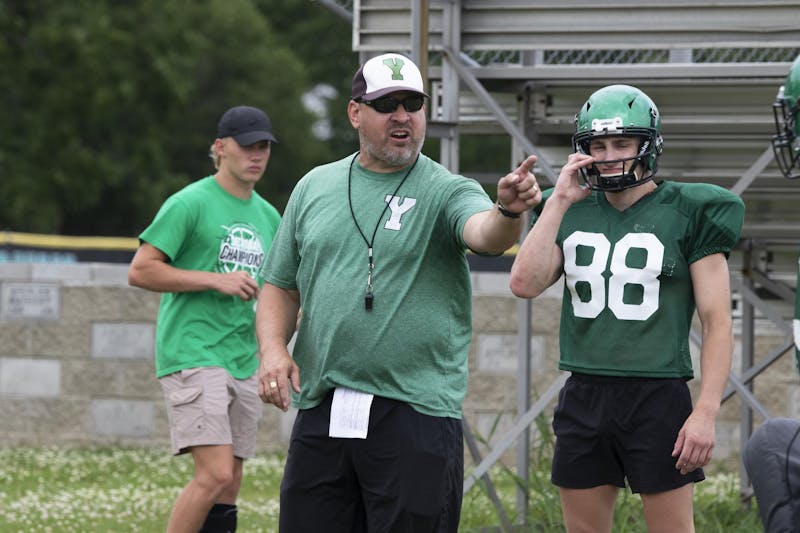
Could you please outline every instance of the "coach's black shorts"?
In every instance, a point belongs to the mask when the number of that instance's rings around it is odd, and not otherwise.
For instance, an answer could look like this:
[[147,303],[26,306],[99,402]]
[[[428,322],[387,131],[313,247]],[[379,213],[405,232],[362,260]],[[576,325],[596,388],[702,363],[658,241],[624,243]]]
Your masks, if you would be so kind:
[[556,444],[550,481],[559,487],[581,489],[604,485],[625,486],[626,478],[632,492],[649,494],[672,490],[689,483],[704,480],[704,473],[700,468],[683,476],[675,467],[678,458],[671,455],[680,429],[692,411],[692,401],[688,387],[684,379],[608,377],[572,373],[560,393],[553,421]]
[[299,411],[293,429],[280,494],[280,531],[284,533],[325,533],[393,532],[424,533],[457,532],[463,491],[463,440],[461,420],[423,415],[405,403],[375,396],[371,408],[367,439],[329,438],[328,434],[332,391],[318,407]]

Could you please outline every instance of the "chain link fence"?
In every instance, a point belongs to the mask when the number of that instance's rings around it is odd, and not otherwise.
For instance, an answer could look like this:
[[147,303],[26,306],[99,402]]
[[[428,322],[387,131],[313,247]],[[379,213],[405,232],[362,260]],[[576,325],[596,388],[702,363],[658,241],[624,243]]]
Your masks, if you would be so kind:
[[[545,50],[541,62],[547,65],[606,64],[669,63],[670,51],[665,49],[637,50],[615,49],[613,50]],[[692,50],[692,63],[749,63],[792,62],[800,52],[800,48],[792,47],[784,48],[713,48]],[[495,50],[491,51],[470,51],[465,53],[478,64],[483,66],[506,65],[513,66],[525,64],[526,52],[515,50]]]

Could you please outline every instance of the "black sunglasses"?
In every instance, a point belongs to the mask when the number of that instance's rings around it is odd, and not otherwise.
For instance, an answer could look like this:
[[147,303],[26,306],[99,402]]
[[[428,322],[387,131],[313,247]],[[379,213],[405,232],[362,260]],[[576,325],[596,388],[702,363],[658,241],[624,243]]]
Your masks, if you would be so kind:
[[378,98],[374,100],[361,100],[361,102],[371,107],[380,113],[393,113],[401,103],[407,112],[415,112],[421,109],[424,103],[424,97],[421,95],[410,95],[403,99],[396,98],[391,96],[386,96]]

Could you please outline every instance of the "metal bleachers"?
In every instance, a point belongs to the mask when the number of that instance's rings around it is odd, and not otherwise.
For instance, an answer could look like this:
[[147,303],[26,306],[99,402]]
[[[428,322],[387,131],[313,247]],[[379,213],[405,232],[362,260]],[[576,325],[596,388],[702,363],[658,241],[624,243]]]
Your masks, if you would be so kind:
[[[388,50],[409,50],[427,69],[433,93],[432,131],[444,136],[442,161],[452,169],[458,169],[458,134],[507,131],[522,145],[531,142],[551,167],[557,168],[565,160],[575,112],[592,91],[611,82],[638,85],[656,101],[662,114],[666,147],[660,174],[667,179],[709,182],[732,188],[768,148],[773,129],[771,105],[794,57],[800,52],[800,1],[707,1],[671,0],[645,5],[635,0],[592,1],[468,0],[354,0],[353,5],[353,49],[368,55]],[[741,192],[749,207],[745,236],[780,238],[800,244],[800,212],[786,199],[800,193],[800,188],[781,177],[769,162]],[[494,111],[469,87],[469,77],[481,85],[518,131],[508,131]]]

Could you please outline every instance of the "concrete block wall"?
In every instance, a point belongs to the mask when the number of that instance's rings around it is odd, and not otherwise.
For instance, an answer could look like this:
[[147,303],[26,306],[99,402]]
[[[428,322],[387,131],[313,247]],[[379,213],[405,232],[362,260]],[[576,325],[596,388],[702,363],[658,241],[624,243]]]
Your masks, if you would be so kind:
[[[154,338],[159,294],[127,286],[127,265],[99,264],[36,264],[0,263],[0,412],[0,445],[57,445],[74,446],[107,445],[168,447],[168,431],[161,390],[154,376]],[[474,336],[470,356],[470,382],[463,410],[475,434],[492,445],[512,426],[516,416],[517,386],[517,322],[519,301],[509,293],[507,273],[473,272],[473,316]],[[558,329],[561,289],[558,284],[532,303],[531,370],[533,400],[558,377]],[[800,416],[800,384],[790,353],[757,378],[756,394],[773,416]],[[265,406],[260,426],[259,451],[285,450],[295,412],[283,413],[271,406]],[[739,446],[740,404],[736,396],[724,405],[718,424],[717,457],[737,457]],[[776,328],[760,323],[756,345],[757,359],[784,341]],[[553,404],[544,412],[549,422]],[[698,382],[691,383],[695,393]]]
[[[73,446],[108,445],[168,447],[168,428],[161,389],[154,375],[154,345],[155,325],[160,295],[127,286],[127,265],[97,264],[36,264],[0,263],[0,428],[0,445],[58,445]],[[288,438],[293,414],[286,415],[275,409],[264,408],[260,439],[262,449],[278,449]]]

